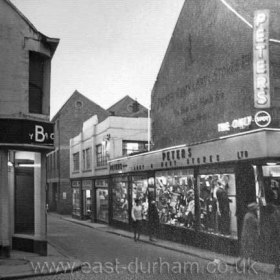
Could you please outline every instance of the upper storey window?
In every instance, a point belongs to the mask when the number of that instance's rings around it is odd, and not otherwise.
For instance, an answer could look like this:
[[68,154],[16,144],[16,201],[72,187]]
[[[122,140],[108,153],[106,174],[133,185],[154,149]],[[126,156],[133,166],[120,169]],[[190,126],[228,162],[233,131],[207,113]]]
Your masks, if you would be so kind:
[[35,52],[29,52],[29,111],[30,113],[41,114],[43,113],[43,98],[44,90],[43,92],[44,80],[45,64],[46,58],[43,56]]

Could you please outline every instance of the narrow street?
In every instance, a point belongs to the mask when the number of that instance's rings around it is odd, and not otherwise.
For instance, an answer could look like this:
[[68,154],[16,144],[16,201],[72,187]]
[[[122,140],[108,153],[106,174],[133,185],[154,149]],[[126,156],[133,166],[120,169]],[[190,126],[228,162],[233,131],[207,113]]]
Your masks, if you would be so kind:
[[48,236],[49,242],[55,246],[60,252],[69,256],[79,259],[84,265],[81,270],[72,273],[53,275],[46,277],[33,277],[29,279],[104,279],[209,279],[277,279],[275,276],[266,274],[255,274],[254,270],[244,273],[231,266],[225,264],[217,265],[207,260],[169,250],[141,242],[134,242],[133,239],[119,236],[102,231],[75,224],[53,215],[48,215]]

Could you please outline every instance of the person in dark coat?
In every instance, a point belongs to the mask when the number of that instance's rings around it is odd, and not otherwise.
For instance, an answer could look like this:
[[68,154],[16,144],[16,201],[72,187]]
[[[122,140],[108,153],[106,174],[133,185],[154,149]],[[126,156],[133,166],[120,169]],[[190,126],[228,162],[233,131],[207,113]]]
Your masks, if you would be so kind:
[[150,241],[156,241],[154,238],[158,230],[159,226],[159,220],[158,209],[157,209],[155,200],[151,200],[148,210],[148,219],[149,233],[149,237]]
[[265,208],[263,215],[264,215],[262,223],[262,236],[263,242],[265,249],[264,253],[268,258],[269,262],[275,265],[275,273],[280,273],[280,211],[278,207],[271,203],[268,203],[266,207]]
[[251,202],[253,203],[248,204],[247,208],[248,210],[244,217],[242,230],[241,237],[241,257],[238,261],[237,263],[238,267],[244,267],[245,264],[250,265],[251,260],[255,258],[257,253],[257,250],[259,242],[259,224],[257,215],[258,205],[256,202]]
[[222,234],[229,235],[230,233],[230,207],[229,205],[230,201],[227,194],[226,187],[224,184],[219,181],[218,180],[218,184],[219,186],[216,192],[216,196],[218,201],[219,209],[218,207],[219,219],[219,229]]

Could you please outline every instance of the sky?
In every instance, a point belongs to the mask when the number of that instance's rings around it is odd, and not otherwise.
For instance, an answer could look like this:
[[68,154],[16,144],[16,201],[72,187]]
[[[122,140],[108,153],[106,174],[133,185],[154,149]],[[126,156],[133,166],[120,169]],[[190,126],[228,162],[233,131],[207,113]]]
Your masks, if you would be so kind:
[[174,29],[184,2],[184,0],[10,0],[14,5],[28,18],[38,31],[51,38],[59,38],[60,42],[52,60],[51,89],[51,118],[59,110],[72,94],[76,90],[106,109],[127,95],[135,99],[143,105],[149,108],[151,99],[151,92]]

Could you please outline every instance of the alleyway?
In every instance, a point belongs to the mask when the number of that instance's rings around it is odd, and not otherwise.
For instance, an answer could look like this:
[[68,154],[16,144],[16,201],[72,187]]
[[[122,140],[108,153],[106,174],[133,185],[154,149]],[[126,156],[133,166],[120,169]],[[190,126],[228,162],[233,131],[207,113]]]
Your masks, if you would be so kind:
[[48,233],[49,242],[53,244],[63,254],[74,257],[82,261],[84,265],[81,270],[76,272],[45,277],[33,277],[29,279],[118,279],[276,279],[276,276],[260,273],[254,273],[254,268],[248,273],[239,272],[232,266],[228,266],[225,264],[217,265],[203,258],[199,258],[158,247],[144,242],[134,242],[133,239],[123,237],[69,222],[54,215],[48,215]]

